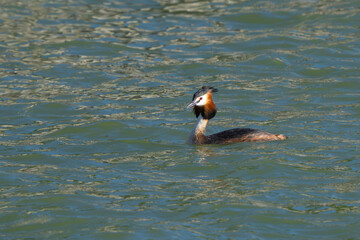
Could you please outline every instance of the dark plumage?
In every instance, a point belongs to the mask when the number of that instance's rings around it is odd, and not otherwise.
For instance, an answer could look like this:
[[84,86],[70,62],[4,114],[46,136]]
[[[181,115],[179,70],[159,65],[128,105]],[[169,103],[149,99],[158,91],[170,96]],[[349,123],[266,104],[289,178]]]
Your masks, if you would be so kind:
[[222,143],[245,142],[262,142],[266,141],[283,140],[287,138],[285,136],[281,134],[277,135],[262,131],[257,129],[247,128],[234,128],[236,129],[231,129],[207,136],[207,143],[217,144],[218,143]]

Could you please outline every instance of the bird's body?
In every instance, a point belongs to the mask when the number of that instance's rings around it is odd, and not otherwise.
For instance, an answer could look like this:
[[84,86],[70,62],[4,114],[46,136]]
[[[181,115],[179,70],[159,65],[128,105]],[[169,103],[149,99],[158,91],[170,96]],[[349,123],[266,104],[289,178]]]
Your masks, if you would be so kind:
[[265,132],[260,130],[248,128],[236,128],[227,130],[207,136],[206,135],[206,130],[208,121],[216,115],[216,107],[213,101],[212,96],[212,92],[217,92],[216,88],[204,86],[194,94],[192,102],[188,105],[187,109],[193,107],[194,112],[198,120],[196,126],[192,131],[188,139],[188,144],[220,144],[224,143],[245,142],[259,142],[279,140],[285,140],[287,137],[281,134],[273,134]]

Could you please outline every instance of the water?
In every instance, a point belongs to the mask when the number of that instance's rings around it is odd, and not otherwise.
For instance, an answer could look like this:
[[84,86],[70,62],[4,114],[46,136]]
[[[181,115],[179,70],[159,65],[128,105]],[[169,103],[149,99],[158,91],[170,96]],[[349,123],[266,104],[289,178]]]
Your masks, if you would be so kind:
[[[360,106],[359,35],[359,1],[160,1],[1,1],[0,25],[0,188],[1,192],[0,239],[357,239],[360,222],[359,148]],[[194,115],[185,109],[195,91],[202,85],[216,86],[220,91],[214,96],[219,112],[207,130],[211,133],[234,127],[252,127],[289,136],[288,140],[279,142],[249,143],[197,147],[186,145],[185,141],[195,122]]]

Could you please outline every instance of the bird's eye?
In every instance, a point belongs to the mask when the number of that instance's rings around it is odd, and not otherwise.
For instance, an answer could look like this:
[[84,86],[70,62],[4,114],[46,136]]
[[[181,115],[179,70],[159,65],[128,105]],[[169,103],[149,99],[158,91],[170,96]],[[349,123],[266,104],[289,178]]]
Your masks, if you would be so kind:
[[199,100],[200,101],[204,98],[200,97]]

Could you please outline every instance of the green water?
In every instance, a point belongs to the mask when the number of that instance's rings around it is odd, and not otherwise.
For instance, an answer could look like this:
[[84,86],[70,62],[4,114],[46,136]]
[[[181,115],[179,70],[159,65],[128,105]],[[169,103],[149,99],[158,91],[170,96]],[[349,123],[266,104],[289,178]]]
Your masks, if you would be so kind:
[[[350,1],[220,1],[52,1],[0,1],[0,239],[315,239],[358,239],[360,223],[360,134],[360,57],[359,35],[360,3],[354,0]],[[243,143],[214,146],[189,146],[185,142],[196,120],[191,112],[185,109],[195,91],[202,85],[210,85],[219,89],[214,98],[219,112],[209,125],[208,134],[234,127],[250,127],[290,136],[287,141],[260,143]]]

